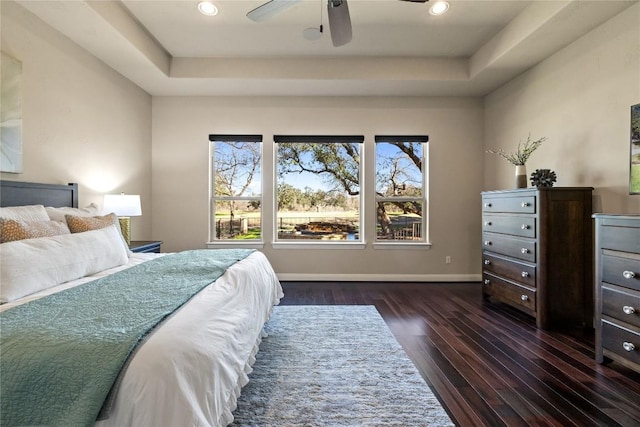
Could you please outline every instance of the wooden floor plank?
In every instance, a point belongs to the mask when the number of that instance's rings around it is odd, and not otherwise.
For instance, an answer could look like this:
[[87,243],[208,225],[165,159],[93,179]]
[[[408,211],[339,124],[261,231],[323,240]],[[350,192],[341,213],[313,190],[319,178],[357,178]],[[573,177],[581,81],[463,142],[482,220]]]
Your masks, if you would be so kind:
[[[521,368],[513,359],[506,354],[500,353],[498,348],[492,342],[492,338],[476,336],[467,329],[459,326],[462,331],[467,331],[467,335],[470,349],[481,357],[490,369],[489,374],[501,378],[507,378],[511,387],[503,392],[511,394],[511,403],[536,401],[536,405],[519,405],[521,413],[527,412],[524,419],[534,419],[538,421],[544,420],[552,424],[571,425],[574,420],[568,418],[540,394],[539,389],[544,386],[542,381],[533,375],[522,372],[518,375],[514,375],[514,371]],[[539,413],[538,418],[533,414]],[[457,319],[451,321],[456,323]],[[491,359],[491,363],[486,362]]]
[[375,305],[396,337],[456,424],[460,426],[577,426],[602,425],[640,426],[640,374],[616,363],[601,366],[594,361],[593,330],[569,331],[540,331],[532,318],[505,305],[483,302],[479,283],[421,283],[283,282],[284,293],[282,305]]
[[[517,363],[518,367],[510,366],[510,372],[529,372],[528,380],[531,384],[536,381],[540,382],[540,391],[543,395],[554,394],[557,406],[559,400],[563,400],[564,411],[570,415],[573,421],[581,425],[618,425],[618,422],[607,415],[607,401],[587,388],[580,381],[580,371],[571,364],[565,364],[551,352],[541,352],[538,344],[530,336],[526,342],[520,340],[512,342],[504,337],[497,341],[499,351],[509,355],[510,359]],[[616,414],[624,423],[630,421],[622,414]],[[516,352],[514,348],[520,349]],[[592,363],[591,359],[587,362]]]

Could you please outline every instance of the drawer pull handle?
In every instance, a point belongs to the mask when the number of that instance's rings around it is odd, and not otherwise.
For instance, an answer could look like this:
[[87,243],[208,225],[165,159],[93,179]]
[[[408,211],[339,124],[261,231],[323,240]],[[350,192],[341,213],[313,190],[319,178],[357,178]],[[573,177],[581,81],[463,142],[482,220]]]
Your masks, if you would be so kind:
[[529,277],[529,273],[525,271],[522,271],[521,274],[522,277],[525,278]]
[[622,273],[624,278],[628,279],[632,279],[636,277],[636,275],[633,271],[629,271],[627,270]]
[[491,203],[485,203],[484,206],[485,208],[489,208],[493,206],[492,205]]
[[623,342],[622,347],[623,345],[624,350],[630,352],[635,350],[635,346],[633,343],[629,342]]
[[522,248],[521,251],[522,254],[527,254],[529,253],[529,249],[525,248]]
[[492,243],[493,242],[486,240],[488,241],[484,241],[484,245],[487,246],[491,245]]
[[489,221],[488,221],[483,224],[486,226],[490,226],[493,224]]
[[484,282],[485,285],[488,285],[492,282],[488,279],[485,279]]
[[521,205],[521,207],[528,207],[530,204],[527,202],[522,202]]
[[530,229],[530,226],[526,224],[522,224],[521,227],[522,230],[526,230]]
[[634,307],[628,306],[624,306],[623,308],[623,312],[628,315],[636,314],[635,313],[636,311]]
[[491,261],[487,259],[484,260],[484,265],[490,265],[491,263]]
[[520,295],[522,296],[520,297],[522,301],[528,301],[529,299],[529,297],[528,296],[523,294],[524,295]]

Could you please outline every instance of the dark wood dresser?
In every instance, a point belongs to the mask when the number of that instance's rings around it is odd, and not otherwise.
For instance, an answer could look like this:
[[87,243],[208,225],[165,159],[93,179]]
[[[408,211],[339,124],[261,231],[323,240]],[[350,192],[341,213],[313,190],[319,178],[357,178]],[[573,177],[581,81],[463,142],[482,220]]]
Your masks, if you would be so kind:
[[503,191],[482,192],[482,247],[483,297],[488,301],[492,300],[508,304],[534,317],[538,328],[545,329],[565,329],[593,326],[593,245],[592,222],[592,187],[558,187],[554,188],[532,188]]
[[640,372],[640,215],[617,215],[595,214],[596,238],[596,362],[603,363],[605,356]]

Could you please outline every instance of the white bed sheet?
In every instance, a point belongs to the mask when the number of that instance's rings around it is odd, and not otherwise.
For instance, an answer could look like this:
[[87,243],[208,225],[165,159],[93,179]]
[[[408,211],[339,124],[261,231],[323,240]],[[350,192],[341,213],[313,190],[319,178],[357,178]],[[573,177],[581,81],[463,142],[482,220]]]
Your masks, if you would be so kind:
[[[95,424],[99,427],[127,426],[227,426],[233,419],[232,414],[242,387],[246,384],[262,337],[262,329],[271,314],[272,307],[278,303],[283,294],[278,278],[262,252],[255,252],[247,258],[235,264],[216,281],[204,289],[151,333],[138,348],[122,377],[110,417]],[[70,282],[2,306],[0,311],[49,294],[88,282],[147,260],[158,254],[133,254],[127,265],[108,270],[93,276]]]

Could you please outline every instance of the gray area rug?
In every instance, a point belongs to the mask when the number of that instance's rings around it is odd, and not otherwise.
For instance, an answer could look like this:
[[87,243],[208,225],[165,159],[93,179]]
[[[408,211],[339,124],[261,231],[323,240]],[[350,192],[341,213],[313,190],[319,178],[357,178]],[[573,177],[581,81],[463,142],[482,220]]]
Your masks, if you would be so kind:
[[256,426],[265,427],[302,426],[306,427],[323,426],[450,426],[454,425],[426,383],[373,306],[277,306],[266,328],[268,335],[262,342],[250,378],[239,399],[232,426]]

